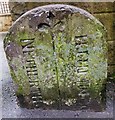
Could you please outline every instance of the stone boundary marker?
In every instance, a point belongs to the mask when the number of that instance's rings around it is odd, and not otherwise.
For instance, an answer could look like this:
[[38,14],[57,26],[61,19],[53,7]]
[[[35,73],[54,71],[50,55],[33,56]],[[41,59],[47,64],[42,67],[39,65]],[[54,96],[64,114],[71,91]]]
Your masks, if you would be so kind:
[[[61,5],[49,5],[36,8],[31,10],[27,12],[18,19],[15,22],[12,26],[4,41],[4,47],[10,68],[11,74],[17,88],[16,93],[20,102],[23,100],[23,106],[28,108],[41,107],[47,109],[64,109],[77,110],[88,109],[96,111],[102,111],[104,108],[102,104],[102,99],[103,101],[105,94],[101,91],[104,91],[107,78],[107,50],[106,35],[106,31],[104,27],[97,19],[87,12],[79,8],[67,5]],[[95,109],[94,104],[96,107]]]
[[74,2],[67,2],[63,1],[59,2],[32,2],[26,1],[28,2],[9,2],[10,8],[12,19],[14,21],[27,11],[36,7],[50,4],[66,4],[75,6],[83,9],[87,11],[93,15],[95,17],[104,25],[107,30],[107,36],[108,52],[108,69],[107,73],[108,71],[108,76],[110,77],[114,77],[115,75],[114,76],[115,70],[115,54],[114,56],[115,50],[115,36],[114,38],[115,30],[115,6],[114,2],[108,2],[110,1],[104,2],[96,2],[92,1],[88,2],[76,2],[78,1]]

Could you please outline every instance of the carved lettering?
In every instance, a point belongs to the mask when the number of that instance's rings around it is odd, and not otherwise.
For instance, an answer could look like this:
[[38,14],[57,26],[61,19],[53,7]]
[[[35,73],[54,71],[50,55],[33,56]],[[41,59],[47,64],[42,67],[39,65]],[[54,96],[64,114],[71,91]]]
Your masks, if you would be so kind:
[[[25,47],[29,48],[34,48],[33,43],[34,43],[34,38],[32,39],[22,39],[20,40],[22,48],[23,50]],[[32,46],[33,46],[33,47],[32,47]]]
[[35,50],[34,41],[34,37],[33,39],[22,39],[20,40],[22,48],[23,53],[26,57],[26,71],[29,78],[30,88],[32,98],[33,102],[34,105],[37,106],[38,106],[38,103],[41,102],[42,98],[41,93],[39,88],[38,79],[38,73],[36,64],[35,59],[35,54],[34,56]]
[[80,76],[80,81],[77,81],[77,83],[81,86],[79,86],[80,88],[80,92],[81,93],[77,94],[83,98],[88,95],[86,94],[87,92],[87,88],[89,85],[89,81],[87,81],[85,77],[86,77],[88,70],[88,41],[87,36],[75,36],[75,40],[76,44],[75,42],[77,53],[76,57],[77,59],[77,71],[79,78]]

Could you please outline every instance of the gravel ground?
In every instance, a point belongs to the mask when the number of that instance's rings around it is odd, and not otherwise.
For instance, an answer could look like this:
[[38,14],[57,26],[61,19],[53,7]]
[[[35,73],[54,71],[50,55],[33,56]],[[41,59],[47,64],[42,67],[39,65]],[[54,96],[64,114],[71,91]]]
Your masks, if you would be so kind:
[[[0,61],[1,62],[0,67],[2,71],[0,73],[0,88],[2,92],[2,94],[0,92],[0,97],[2,96],[2,106],[0,102],[0,108],[2,111],[2,118],[63,118],[85,118],[84,120],[87,118],[96,118],[98,120],[97,118],[102,118],[109,120],[109,119],[106,118],[113,118],[113,99],[110,99],[113,97],[109,96],[113,94],[112,90],[111,84],[109,87],[110,92],[107,93],[109,97],[107,97],[107,104],[106,111],[102,112],[87,112],[79,111],[61,110],[48,110],[36,109],[32,109],[30,110],[25,108],[21,108],[17,105],[17,101],[16,98],[13,84],[12,79],[10,75],[8,66],[5,55],[3,48],[3,40],[5,33],[0,33],[0,56],[2,59]],[[2,107],[1,109],[1,105]]]

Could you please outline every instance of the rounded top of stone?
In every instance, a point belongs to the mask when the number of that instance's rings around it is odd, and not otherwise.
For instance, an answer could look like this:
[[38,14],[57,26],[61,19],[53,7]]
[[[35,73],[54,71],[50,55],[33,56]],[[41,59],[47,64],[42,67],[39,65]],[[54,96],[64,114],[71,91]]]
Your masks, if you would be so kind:
[[[13,25],[15,24],[23,18],[27,17],[28,15],[31,16],[29,15],[34,15],[34,17],[40,17],[41,13],[41,12],[48,13],[46,12],[50,11],[54,14],[59,11],[60,13],[61,11],[64,12],[65,10],[65,14],[69,14],[67,13],[73,14],[78,13],[85,16],[86,17],[93,21],[95,22],[93,23],[100,24],[102,26],[103,26],[101,22],[99,21],[92,15],[88,12],[82,9],[75,6],[63,4],[49,4],[51,5],[46,5],[34,8],[30,10],[25,13],[15,21]],[[57,16],[56,14],[55,16]]]

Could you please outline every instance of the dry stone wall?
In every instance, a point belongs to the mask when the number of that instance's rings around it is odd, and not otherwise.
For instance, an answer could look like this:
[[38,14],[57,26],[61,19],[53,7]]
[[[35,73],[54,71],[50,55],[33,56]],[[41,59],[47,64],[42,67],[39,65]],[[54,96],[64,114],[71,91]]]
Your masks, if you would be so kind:
[[12,23],[12,20],[10,15],[0,15],[0,32],[2,32],[7,31],[10,27]]

